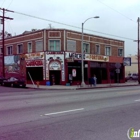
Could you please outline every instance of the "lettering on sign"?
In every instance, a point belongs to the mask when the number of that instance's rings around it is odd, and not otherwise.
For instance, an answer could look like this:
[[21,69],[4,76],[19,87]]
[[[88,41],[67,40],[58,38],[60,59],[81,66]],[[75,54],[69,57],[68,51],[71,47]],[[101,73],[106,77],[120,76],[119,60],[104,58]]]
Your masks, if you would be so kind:
[[49,66],[49,69],[52,70],[61,70],[61,66],[59,62],[55,61],[52,61]]
[[89,54],[85,54],[86,59],[85,57],[86,60],[101,61],[109,61],[109,57],[108,56],[96,55]]
[[26,61],[26,65],[27,67],[38,66],[43,66],[43,61],[41,60],[34,60],[30,61]]

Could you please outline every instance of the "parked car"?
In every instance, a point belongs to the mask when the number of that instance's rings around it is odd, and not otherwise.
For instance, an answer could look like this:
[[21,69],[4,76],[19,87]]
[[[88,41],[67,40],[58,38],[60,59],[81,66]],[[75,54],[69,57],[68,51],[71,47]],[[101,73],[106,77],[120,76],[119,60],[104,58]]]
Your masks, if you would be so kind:
[[125,81],[132,80],[138,80],[138,74],[136,73],[130,73],[126,76],[128,77],[125,77]]
[[26,87],[26,81],[23,79],[12,77],[9,78],[4,80],[3,81],[3,85],[5,86],[18,87]]
[[7,79],[2,76],[0,76],[0,85],[3,85],[3,81]]

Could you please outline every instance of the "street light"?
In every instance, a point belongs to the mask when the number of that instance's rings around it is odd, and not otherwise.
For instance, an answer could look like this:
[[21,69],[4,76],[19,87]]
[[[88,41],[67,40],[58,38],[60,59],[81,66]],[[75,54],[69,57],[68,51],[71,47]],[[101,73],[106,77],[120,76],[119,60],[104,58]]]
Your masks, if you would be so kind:
[[138,46],[137,50],[138,49],[137,55],[138,63],[138,82],[140,85],[140,48],[139,44],[140,42],[139,29],[140,23],[139,25],[140,21],[140,19],[139,16],[137,21],[138,23],[138,40],[134,40],[136,43],[137,41]]
[[85,86],[84,77],[84,67],[83,54],[84,56],[83,49],[83,29],[84,23],[88,20],[92,18],[99,18],[99,16],[94,16],[96,17],[91,17],[85,20],[82,24],[82,39],[81,52],[81,67],[82,75],[82,79],[81,86],[84,87]]

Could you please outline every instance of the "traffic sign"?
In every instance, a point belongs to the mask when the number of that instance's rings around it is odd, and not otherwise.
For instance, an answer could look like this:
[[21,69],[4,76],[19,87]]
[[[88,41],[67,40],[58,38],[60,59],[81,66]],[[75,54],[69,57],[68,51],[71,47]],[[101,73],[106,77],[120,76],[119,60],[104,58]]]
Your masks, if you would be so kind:
[[116,69],[116,73],[120,73],[120,69]]
[[118,70],[121,66],[121,64],[120,63],[116,63],[115,66]]

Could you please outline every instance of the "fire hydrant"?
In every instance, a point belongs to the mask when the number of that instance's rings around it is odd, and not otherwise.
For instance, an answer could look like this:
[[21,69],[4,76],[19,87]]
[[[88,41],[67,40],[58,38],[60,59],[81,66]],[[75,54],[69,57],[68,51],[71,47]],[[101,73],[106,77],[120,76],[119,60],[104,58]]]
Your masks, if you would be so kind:
[[39,87],[40,82],[38,81],[36,83],[38,89]]

